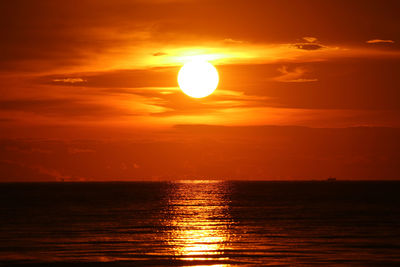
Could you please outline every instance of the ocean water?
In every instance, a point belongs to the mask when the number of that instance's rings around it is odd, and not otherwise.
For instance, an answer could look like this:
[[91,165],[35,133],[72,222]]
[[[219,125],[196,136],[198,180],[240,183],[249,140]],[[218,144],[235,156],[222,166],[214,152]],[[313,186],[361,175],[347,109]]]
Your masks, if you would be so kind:
[[174,182],[90,183],[38,183],[0,184],[0,265],[57,266],[81,265],[86,266],[267,266],[400,266],[400,182],[253,182],[182,181]]

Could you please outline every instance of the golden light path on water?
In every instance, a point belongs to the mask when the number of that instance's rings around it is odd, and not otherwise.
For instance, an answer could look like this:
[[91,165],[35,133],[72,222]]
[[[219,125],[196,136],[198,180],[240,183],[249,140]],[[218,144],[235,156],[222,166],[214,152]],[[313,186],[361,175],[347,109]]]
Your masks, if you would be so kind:
[[[229,266],[229,265],[217,263],[229,260],[223,253],[229,247],[232,236],[229,227],[233,222],[228,212],[229,207],[228,190],[228,184],[223,182],[203,181],[181,181],[172,184],[170,188],[168,200],[169,214],[172,216],[164,222],[169,225],[171,231],[168,231],[167,242],[174,257],[187,261],[204,261],[204,264],[196,265],[191,264],[191,266]],[[199,186],[193,185],[198,182]]]

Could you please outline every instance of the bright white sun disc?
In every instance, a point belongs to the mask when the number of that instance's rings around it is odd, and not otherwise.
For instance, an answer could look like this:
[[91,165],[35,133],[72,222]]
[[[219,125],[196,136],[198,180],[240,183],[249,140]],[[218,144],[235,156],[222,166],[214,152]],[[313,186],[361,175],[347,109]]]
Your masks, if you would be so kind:
[[180,70],[178,76],[178,83],[182,91],[189,96],[196,98],[200,98],[205,97],[209,95],[214,92],[218,85],[219,79],[218,71],[216,69],[212,64],[206,61],[192,61],[185,64]]

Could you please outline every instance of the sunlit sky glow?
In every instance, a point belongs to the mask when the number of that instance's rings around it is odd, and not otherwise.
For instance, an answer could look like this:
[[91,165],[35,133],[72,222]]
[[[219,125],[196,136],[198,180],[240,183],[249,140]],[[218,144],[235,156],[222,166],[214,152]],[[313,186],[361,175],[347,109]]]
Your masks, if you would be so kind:
[[[209,138],[207,142],[222,142],[212,152],[221,166],[228,164],[238,166],[236,170],[216,170],[215,162],[193,159],[194,163],[183,165],[175,173],[176,177],[225,175],[236,178],[258,175],[262,178],[295,179],[328,175],[349,168],[348,178],[371,178],[378,175],[378,169],[388,169],[385,177],[394,179],[398,171],[397,143],[390,143],[400,127],[400,62],[399,1],[355,1],[279,0],[266,1],[212,0],[80,1],[47,0],[38,2],[20,0],[0,2],[0,31],[2,35],[0,63],[0,135],[5,153],[0,159],[5,177],[34,176],[38,179],[53,180],[64,176],[70,179],[106,179],[100,172],[118,179],[138,178],[159,179],[172,175],[165,166],[155,173],[151,167],[149,149],[141,148],[142,157],[126,152],[120,152],[121,158],[115,157],[109,165],[109,171],[83,173],[75,162],[62,166],[70,154],[55,149],[61,146],[68,147],[72,140],[88,140],[85,149],[96,150],[95,154],[81,153],[88,162],[94,162],[109,153],[110,147],[97,151],[91,142],[125,142],[172,145],[181,140]],[[208,61],[218,68],[219,78],[218,89],[205,99],[193,99],[182,93],[177,83],[178,71],[184,64],[194,60]],[[372,132],[375,137],[359,155],[354,154],[346,140],[360,140],[356,127]],[[322,128],[331,133],[331,145],[323,144],[321,149],[328,153],[321,156],[314,148],[290,143],[298,134],[305,138],[302,142],[327,138]],[[277,148],[249,149],[266,135],[261,129],[267,126],[278,130],[265,141],[283,145]],[[58,155],[54,163],[29,151],[48,150]],[[296,169],[280,174],[281,166],[286,166],[287,154],[293,155]],[[225,160],[218,150],[225,146],[225,139],[234,151]],[[265,156],[266,152],[274,154],[279,158],[272,169]],[[210,137],[206,131],[197,132],[199,125],[208,125],[215,135]],[[321,170],[314,170],[310,167],[316,159],[321,160]],[[241,147],[242,138],[248,141],[248,150]],[[182,125],[194,129],[189,133],[180,130]],[[17,174],[11,170],[18,166],[25,170]],[[60,144],[49,147],[49,140],[57,140]],[[380,147],[382,155],[378,157],[373,147]],[[242,159],[241,153],[248,154],[249,159]],[[342,147],[342,151],[332,151],[335,147]],[[289,134],[286,127],[295,127]],[[17,139],[27,143],[12,143]]]

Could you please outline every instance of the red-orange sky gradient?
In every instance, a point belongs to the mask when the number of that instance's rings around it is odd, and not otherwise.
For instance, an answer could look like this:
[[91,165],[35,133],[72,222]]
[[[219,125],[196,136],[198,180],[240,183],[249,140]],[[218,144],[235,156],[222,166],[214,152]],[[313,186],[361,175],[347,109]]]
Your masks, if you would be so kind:
[[[400,1],[284,0],[253,1],[223,0],[134,0],[25,1],[0,1],[0,181],[61,181],[148,180],[173,179],[270,179],[274,180],[323,179],[332,176],[342,179],[400,179]],[[216,66],[220,75],[220,85],[213,94],[203,99],[193,99],[182,93],[177,84],[177,75],[181,65],[195,57],[204,58]]]

